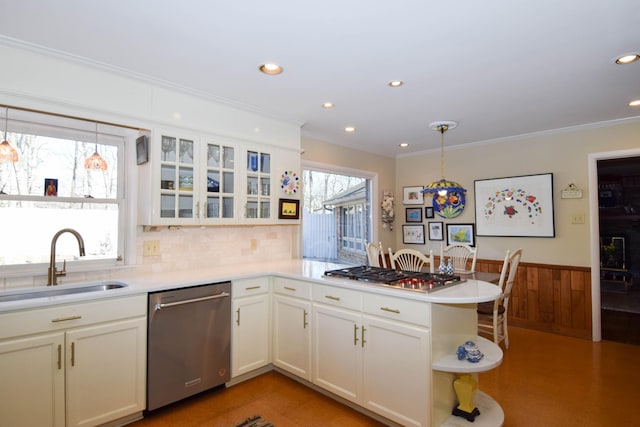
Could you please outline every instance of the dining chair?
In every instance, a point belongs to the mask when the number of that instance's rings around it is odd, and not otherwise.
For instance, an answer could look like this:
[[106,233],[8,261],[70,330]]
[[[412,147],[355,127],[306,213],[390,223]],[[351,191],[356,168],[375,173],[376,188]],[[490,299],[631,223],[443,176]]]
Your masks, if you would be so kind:
[[428,264],[430,273],[434,273],[434,260],[433,251],[429,251],[429,255],[428,257],[423,253],[414,249],[401,249],[394,253],[392,251],[389,247],[389,253],[390,265],[392,269],[396,269],[408,271],[413,271],[420,272],[425,265]]
[[[462,273],[474,273],[475,271],[477,256],[477,247],[472,247],[468,245],[460,244],[453,244],[445,246],[442,242],[440,249],[440,263],[445,262],[446,257],[447,258],[451,259],[455,272]],[[467,268],[469,262],[471,263],[470,268]]]
[[507,249],[503,264],[500,279],[498,285],[502,288],[502,293],[500,297],[494,301],[479,303],[477,307],[478,321],[478,333],[491,335],[495,344],[499,344],[502,340],[507,350],[509,346],[507,323],[507,317],[508,305],[513,285],[515,280],[518,267],[522,254],[522,249],[520,248],[511,252]]
[[387,268],[387,266],[383,248],[381,242],[377,244],[370,242],[366,243],[366,250],[369,266],[376,267],[380,267]]

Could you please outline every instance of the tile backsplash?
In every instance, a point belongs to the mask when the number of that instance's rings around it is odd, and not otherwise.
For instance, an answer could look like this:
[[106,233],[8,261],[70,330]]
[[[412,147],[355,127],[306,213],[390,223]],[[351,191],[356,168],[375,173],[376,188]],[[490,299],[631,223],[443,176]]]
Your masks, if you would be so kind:
[[[135,265],[129,266],[125,271],[140,273],[152,272],[157,273],[259,262],[291,259],[294,255],[294,241],[297,237],[298,226],[282,225],[272,226],[230,226],[208,227],[186,227],[174,229],[163,228],[156,231],[144,231],[139,226],[136,238],[136,252]],[[36,276],[0,277],[0,290],[26,288],[45,285],[47,280],[45,268],[41,274]],[[116,271],[106,270],[70,273],[58,279],[60,284],[75,282],[111,279],[124,274],[122,268]],[[159,241],[159,255],[143,256],[144,242],[150,240]]]

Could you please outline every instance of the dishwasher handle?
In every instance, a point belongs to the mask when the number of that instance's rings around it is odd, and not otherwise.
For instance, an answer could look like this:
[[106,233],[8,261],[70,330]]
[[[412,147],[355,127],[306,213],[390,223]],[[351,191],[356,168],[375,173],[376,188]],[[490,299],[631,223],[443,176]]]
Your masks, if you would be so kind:
[[198,298],[190,299],[179,301],[168,303],[157,303],[154,308],[156,312],[157,311],[163,308],[193,303],[203,301],[224,298],[231,296],[228,292],[222,292],[222,293],[210,296],[207,296]]

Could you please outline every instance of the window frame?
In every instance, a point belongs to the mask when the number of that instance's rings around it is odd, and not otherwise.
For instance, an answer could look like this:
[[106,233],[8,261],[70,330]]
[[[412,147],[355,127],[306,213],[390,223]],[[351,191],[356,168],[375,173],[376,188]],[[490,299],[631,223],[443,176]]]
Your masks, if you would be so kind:
[[[148,135],[149,131],[104,122],[23,109],[16,107],[9,107],[9,116],[6,126],[8,133],[32,134],[70,140],[92,141],[97,133],[101,139],[97,144],[117,146],[118,150],[117,159],[117,195],[115,199],[93,198],[90,203],[115,205],[118,210],[118,235],[116,257],[106,259],[80,259],[67,262],[67,273],[107,271],[135,264],[136,221],[137,213],[135,201],[137,197],[137,188],[135,176],[135,139],[142,135]],[[37,263],[0,265],[0,277],[47,276],[48,261]],[[44,196],[30,195],[14,195],[8,194],[0,196],[5,200],[26,201],[45,201],[51,203],[80,203],[84,200],[77,197],[57,197],[53,200]]]

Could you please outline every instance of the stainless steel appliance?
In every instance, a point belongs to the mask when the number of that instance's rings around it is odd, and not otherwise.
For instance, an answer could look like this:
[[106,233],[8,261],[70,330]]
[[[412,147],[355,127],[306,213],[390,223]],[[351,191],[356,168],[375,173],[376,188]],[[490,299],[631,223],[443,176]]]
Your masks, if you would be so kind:
[[325,271],[325,276],[343,278],[400,289],[418,292],[430,292],[461,283],[466,280],[457,275],[438,274],[425,272],[417,272],[402,270],[397,270],[377,267],[365,266],[354,266],[340,269]]
[[147,396],[147,410],[150,411],[225,383],[230,380],[231,282],[213,284],[149,293],[148,303]]

